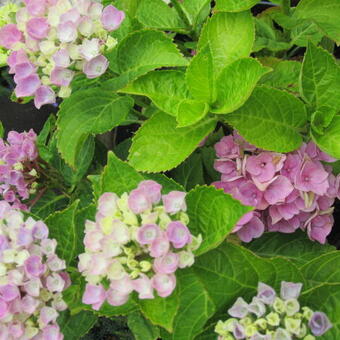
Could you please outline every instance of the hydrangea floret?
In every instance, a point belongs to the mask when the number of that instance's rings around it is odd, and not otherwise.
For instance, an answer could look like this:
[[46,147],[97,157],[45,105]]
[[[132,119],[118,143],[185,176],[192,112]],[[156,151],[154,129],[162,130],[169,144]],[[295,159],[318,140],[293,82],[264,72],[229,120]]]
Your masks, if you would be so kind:
[[232,340],[236,339],[259,340],[293,340],[297,339],[310,340],[314,340],[328,331],[332,326],[326,314],[322,312],[314,312],[308,307],[301,307],[298,299],[302,288],[302,284],[282,281],[281,286],[280,296],[278,296],[273,288],[261,282],[258,285],[257,294],[249,304],[240,296],[228,311],[228,313],[231,317],[225,321],[218,321],[215,328],[215,332],[219,335],[217,340]]
[[212,183],[217,187],[222,189],[246,205],[255,207],[254,211],[248,213],[240,219],[233,231],[245,242],[249,242],[254,238],[260,237],[264,231],[291,233],[298,229],[306,230],[310,239],[325,244],[327,235],[331,232],[334,222],[332,214],[333,210],[332,206],[336,197],[340,197],[339,185],[340,181],[340,176],[335,177],[332,173],[332,166],[323,164],[322,162],[334,162],[335,160],[320,150],[313,142],[305,143],[297,150],[286,154],[266,151],[260,149],[248,143],[236,131],[231,135],[225,136],[215,146],[216,153],[218,158],[215,162],[214,167],[221,175],[221,181]]
[[5,201],[9,203],[15,208],[26,210],[28,208],[21,201],[29,198],[30,194],[34,194],[38,185],[36,181],[38,176],[37,168],[38,169],[37,161],[38,153],[36,145],[36,139],[37,137],[33,129],[28,132],[19,133],[15,131],[9,131],[7,138],[7,142],[0,138],[0,193]]
[[105,301],[114,306],[124,305],[133,291],[137,292],[140,299],[154,299],[154,290],[162,297],[168,297],[176,287],[176,278],[175,273],[177,269],[191,266],[194,262],[193,251],[199,247],[201,242],[201,235],[196,237],[191,234],[187,226],[189,219],[186,212],[185,192],[173,191],[165,195],[161,194],[162,186],[151,180],[145,180],[140,183],[136,189],[119,197],[114,193],[104,193],[100,198],[95,222],[87,221],[85,228],[85,252],[79,256],[79,270],[87,281],[83,302],[92,305],[93,309],[98,310]]
[[56,103],[56,90],[58,96],[63,98],[68,97],[71,93],[70,83],[76,74],[82,72],[90,79],[98,77],[105,72],[109,64],[107,58],[102,54],[115,46],[116,41],[108,32],[118,29],[125,17],[125,13],[110,5],[104,8],[101,3],[88,0],[24,0],[14,19],[8,18],[7,24],[0,28],[0,45],[10,51],[7,61],[10,68],[9,72],[14,74],[14,80],[16,84],[15,93],[17,97],[27,97],[34,96],[34,103],[37,108],[49,103]]
[[17,339],[37,339],[48,340],[53,339],[62,340],[63,337],[56,322],[59,312],[64,310],[68,307],[62,298],[62,291],[68,287],[70,283],[69,275],[64,271],[66,267],[65,262],[58,257],[55,252],[57,244],[56,240],[48,238],[49,231],[46,225],[41,221],[37,221],[30,217],[25,220],[21,211],[12,208],[6,201],[0,201],[0,260],[0,339],[12,340]]

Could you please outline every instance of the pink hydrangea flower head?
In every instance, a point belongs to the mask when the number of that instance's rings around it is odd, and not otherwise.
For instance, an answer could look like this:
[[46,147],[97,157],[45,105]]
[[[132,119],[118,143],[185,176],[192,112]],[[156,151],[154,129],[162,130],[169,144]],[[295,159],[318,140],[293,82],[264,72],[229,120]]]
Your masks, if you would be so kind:
[[20,32],[15,24],[8,24],[0,28],[0,45],[8,49],[11,49],[13,45],[14,45],[22,40],[22,33]]
[[216,154],[217,154],[219,158],[227,158],[234,159],[240,156],[240,149],[238,144],[237,144],[232,136],[226,136],[222,138],[220,142],[216,143],[215,148]]
[[26,8],[29,14],[34,17],[40,17],[45,15],[47,5],[46,1],[36,0],[30,0],[26,1]]
[[271,180],[274,176],[275,174],[275,165],[273,162],[273,155],[268,152],[264,152],[256,156],[251,156],[247,159],[246,168],[246,169],[250,174],[261,182],[267,182]]
[[102,13],[101,20],[101,22],[103,26],[107,31],[111,31],[116,30],[118,29],[125,18],[125,14],[124,12],[119,10],[113,6],[109,5],[104,8],[104,9]]
[[[83,302],[90,305],[94,308],[100,308],[101,304],[96,301],[91,300],[91,290],[109,284],[108,290],[102,294],[100,302],[106,301],[113,306],[120,306],[127,302],[132,292],[137,292],[140,299],[153,299],[156,293],[161,297],[168,297],[176,287],[176,271],[194,265],[194,251],[200,246],[201,236],[192,236],[186,225],[189,218],[184,211],[185,205],[185,194],[177,191],[168,193],[162,197],[162,186],[153,180],[147,180],[139,183],[138,187],[129,193],[124,193],[119,197],[113,193],[104,193],[99,199],[95,222],[86,221],[84,242],[85,252],[79,255],[79,270],[85,278],[89,287],[84,296]],[[169,203],[170,210],[165,205]]]
[[41,86],[36,90],[35,95],[34,101],[36,108],[40,109],[41,107],[42,106],[46,104],[51,104],[55,103],[56,99],[56,97],[55,93],[51,87],[42,85],[44,86]]
[[18,98],[23,97],[33,96],[39,87],[40,87],[41,83],[39,76],[36,74],[32,74],[22,79],[18,80],[17,85],[15,89],[15,93]]
[[65,68],[67,68],[69,65],[70,67],[70,56],[68,50],[65,48],[63,48],[54,53],[53,58],[56,67]]
[[99,310],[106,298],[106,292],[103,286],[101,285],[95,285],[87,284],[85,288],[85,291],[82,300],[83,303],[87,304],[91,304],[93,309],[95,310]]
[[52,70],[51,75],[51,83],[58,86],[65,86],[65,87],[69,86],[74,76],[75,72],[66,68],[56,67]]

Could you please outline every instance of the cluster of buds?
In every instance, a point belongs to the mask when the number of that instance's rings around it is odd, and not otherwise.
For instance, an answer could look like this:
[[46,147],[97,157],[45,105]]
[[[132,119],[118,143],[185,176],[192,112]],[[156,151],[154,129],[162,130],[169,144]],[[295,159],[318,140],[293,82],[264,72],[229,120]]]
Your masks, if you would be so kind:
[[62,340],[63,338],[56,321],[60,311],[65,310],[67,306],[62,298],[62,292],[70,283],[68,275],[64,270],[66,263],[55,254],[57,244],[56,240],[48,238],[48,227],[41,221],[36,221],[30,217],[25,221],[22,212],[14,209],[5,201],[0,201],[0,218],[1,222],[0,233],[0,339],[6,340],[23,339]]
[[331,231],[334,223],[332,214],[335,198],[340,196],[339,188],[340,176],[336,177],[332,174],[332,166],[323,164],[322,161],[331,162],[336,161],[322,151],[312,142],[302,145],[298,150],[285,154],[261,150],[246,142],[241,136],[234,132],[233,134],[222,138],[215,146],[216,153],[218,158],[215,162],[214,166],[217,171],[221,173],[221,181],[212,183],[217,187],[222,189],[246,205],[253,206],[255,210],[243,216],[234,229],[242,241],[247,242],[262,235],[265,230],[291,233],[300,228],[307,231],[309,238],[324,244],[327,236]]
[[277,296],[275,290],[271,287],[263,283],[259,282],[257,294],[249,304],[240,296],[233,305],[227,312],[232,317],[225,321],[218,321],[214,331],[219,335],[218,340],[232,340],[237,339],[260,340],[293,340],[297,339],[312,340],[328,331],[332,326],[327,316],[322,312],[314,312],[308,307],[301,307],[298,298],[301,292],[302,284],[282,281],[281,286],[280,297]]
[[11,203],[14,208],[18,208],[24,210],[28,209],[21,201],[29,198],[30,194],[34,194],[38,185],[36,181],[38,175],[36,170],[38,154],[36,144],[36,135],[32,129],[28,132],[19,133],[15,131],[8,132],[7,143],[5,143],[3,139],[0,139],[0,193],[5,201]]
[[138,187],[129,194],[125,193],[120,197],[113,193],[104,193],[100,198],[95,222],[87,221],[85,228],[85,252],[79,256],[79,271],[85,276],[87,283],[83,299],[84,304],[91,304],[93,309],[98,310],[105,301],[114,306],[122,305],[128,301],[130,293],[134,291],[138,293],[140,299],[153,299],[155,289],[160,297],[167,297],[172,293],[176,285],[175,271],[179,268],[184,268],[190,266],[194,263],[194,256],[192,252],[200,246],[201,236],[196,237],[191,234],[186,225],[188,221],[184,192],[174,191],[162,196],[161,192],[162,186],[154,181],[147,180],[141,182]]
[[88,0],[24,0],[22,6],[16,13],[15,19],[3,26],[0,30],[0,45],[11,51],[7,60],[10,70],[9,72],[14,74],[14,80],[16,84],[15,93],[17,97],[27,97],[34,96],[34,103],[37,108],[56,101],[56,94],[54,90],[58,90],[58,96],[64,98],[69,96],[71,92],[70,83],[77,72],[84,72],[89,79],[98,77],[104,73],[108,66],[108,60],[103,56],[104,52],[115,46],[116,40],[110,36],[109,32],[118,29],[125,17],[125,13],[110,5],[104,8],[99,2]]

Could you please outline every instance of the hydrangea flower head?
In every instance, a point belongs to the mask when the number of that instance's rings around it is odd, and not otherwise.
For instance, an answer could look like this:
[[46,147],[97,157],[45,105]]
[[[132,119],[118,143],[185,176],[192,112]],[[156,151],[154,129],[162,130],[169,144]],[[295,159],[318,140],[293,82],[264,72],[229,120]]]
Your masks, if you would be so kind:
[[64,311],[67,307],[62,298],[62,291],[69,286],[70,282],[68,275],[64,270],[66,267],[65,262],[58,257],[55,252],[57,244],[56,240],[48,238],[48,227],[41,221],[36,221],[30,217],[25,220],[23,214],[18,210],[14,209],[5,201],[0,201],[0,217],[1,221],[0,246],[0,327],[1,338],[10,340],[19,339],[63,339],[56,321],[60,311]]
[[216,153],[218,158],[215,162],[214,166],[217,171],[221,173],[221,181],[213,183],[216,187],[221,188],[244,204],[255,207],[255,211],[247,214],[237,223],[234,231],[242,241],[247,242],[262,235],[264,231],[277,231],[285,233],[291,233],[298,229],[306,230],[310,239],[324,244],[333,226],[332,207],[335,199],[339,194],[340,175],[336,178],[332,173],[332,167],[323,165],[322,161],[332,162],[336,161],[321,151],[313,142],[302,145],[298,150],[285,154],[261,150],[249,144],[239,135],[235,132],[231,135],[224,137],[215,146]]
[[218,340],[233,340],[237,339],[258,340],[294,340],[298,339],[313,340],[327,332],[332,326],[326,314],[322,312],[313,312],[309,307],[301,307],[298,299],[302,288],[302,284],[282,281],[280,295],[278,296],[273,288],[266,284],[260,282],[258,285],[257,295],[253,297],[252,301],[248,303],[240,296],[228,311],[228,313],[231,317],[225,321],[220,321],[216,324],[215,331],[218,335]]
[[114,306],[122,305],[128,301],[130,295],[133,291],[137,292],[140,299],[153,299],[156,291],[160,297],[168,297],[176,287],[176,271],[180,268],[190,267],[194,262],[193,251],[199,247],[202,238],[193,236],[186,225],[189,219],[186,213],[185,192],[174,191],[162,196],[162,186],[156,182],[151,180],[141,181],[136,189],[119,197],[113,193],[105,193],[100,197],[95,222],[87,221],[85,228],[85,252],[79,256],[79,270],[85,278],[87,283],[83,299],[83,303],[92,305],[92,308],[98,310],[105,301]]
[[10,68],[10,73],[14,74],[14,80],[16,84],[15,93],[17,97],[25,97],[34,96],[34,103],[38,109],[43,105],[55,102],[57,96],[65,98],[71,94],[70,84],[75,75],[82,72],[90,79],[101,76],[108,69],[108,61],[103,54],[117,43],[108,33],[119,28],[125,17],[125,13],[110,5],[104,8],[102,4],[89,0],[24,0],[20,7],[16,7],[15,19],[12,19],[13,15],[0,25],[0,46],[8,50],[9,55],[7,62]]
[[19,133],[15,131],[9,131],[6,144],[3,139],[0,139],[0,192],[4,200],[12,204],[14,208],[27,209],[25,205],[20,201],[27,199],[36,190],[37,184],[36,180],[38,175],[36,168],[37,168],[37,160],[38,154],[36,144],[36,140],[37,136],[32,129],[28,132]]

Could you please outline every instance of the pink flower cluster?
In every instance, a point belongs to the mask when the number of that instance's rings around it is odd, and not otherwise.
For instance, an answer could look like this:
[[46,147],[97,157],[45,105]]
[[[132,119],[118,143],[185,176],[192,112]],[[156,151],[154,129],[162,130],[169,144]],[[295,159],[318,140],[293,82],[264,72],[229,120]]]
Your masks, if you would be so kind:
[[36,144],[36,135],[32,129],[28,132],[19,133],[15,131],[8,132],[7,143],[5,143],[3,139],[0,139],[0,193],[5,201],[11,203],[13,207],[27,210],[26,206],[20,201],[23,200],[28,199],[30,194],[34,193],[37,185],[37,172],[35,168],[38,155]]
[[160,297],[168,297],[176,287],[176,278],[175,273],[178,268],[184,268],[190,266],[194,263],[194,256],[192,251],[198,248],[202,237],[194,237],[187,228],[188,218],[186,213],[185,192],[174,191],[162,196],[161,192],[162,186],[151,180],[141,181],[138,187],[129,194],[125,193],[120,197],[113,193],[104,193],[100,198],[95,222],[87,221],[84,240],[85,252],[79,256],[79,271],[85,276],[87,283],[83,299],[83,303],[92,305],[93,309],[98,310],[105,301],[114,306],[124,305],[129,298],[130,293],[136,291],[141,299],[153,299],[155,289]]
[[55,89],[60,88],[58,95],[62,97],[68,97],[71,92],[70,84],[77,71],[83,71],[89,79],[96,78],[103,74],[108,66],[108,61],[102,54],[105,50],[113,47],[116,42],[108,32],[118,29],[125,16],[124,12],[120,11],[111,5],[104,8],[99,2],[88,0],[24,0],[23,6],[16,14],[15,22],[7,24],[0,29],[0,45],[10,50],[11,52],[7,61],[10,68],[10,73],[15,74],[14,79],[16,84],[15,93],[17,97],[24,97],[35,96],[35,105],[38,109],[43,105],[56,102]]
[[233,134],[222,138],[215,146],[216,153],[218,158],[215,162],[214,166],[217,171],[221,173],[221,181],[212,183],[217,187],[222,189],[246,205],[255,207],[255,211],[248,213],[241,218],[234,230],[243,242],[249,242],[254,238],[260,237],[265,230],[291,233],[298,229],[306,230],[310,239],[325,244],[327,236],[330,232],[334,223],[332,215],[333,210],[332,206],[336,197],[340,196],[339,188],[340,176],[336,177],[332,174],[332,166],[324,165],[321,161],[332,162],[336,160],[320,151],[314,143],[303,144],[298,150],[285,154],[266,151],[259,149],[248,143],[235,132]]
[[57,244],[56,240],[48,238],[48,227],[41,221],[36,221],[30,217],[25,221],[21,212],[10,207],[8,203],[0,200],[0,217],[1,221],[0,244],[0,340],[24,339],[59,340],[63,339],[56,321],[60,311],[65,310],[67,306],[62,298],[62,292],[70,283],[68,275],[64,270],[66,266],[64,261],[55,254]]

